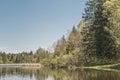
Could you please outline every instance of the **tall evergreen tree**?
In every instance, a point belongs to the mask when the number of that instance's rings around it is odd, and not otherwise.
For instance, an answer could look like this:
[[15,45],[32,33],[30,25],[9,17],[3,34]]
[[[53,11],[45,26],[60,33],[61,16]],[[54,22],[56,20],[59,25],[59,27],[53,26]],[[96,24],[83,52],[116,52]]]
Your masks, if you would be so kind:
[[110,34],[108,34],[110,33],[105,30],[105,26],[107,25],[107,18],[103,17],[103,12],[104,10],[103,5],[105,1],[106,0],[95,0],[94,11],[94,18],[93,23],[94,21],[93,26],[95,29],[95,40],[96,44],[95,42],[96,46],[96,50],[97,56],[102,58],[106,57],[110,57],[111,53],[110,49],[112,49],[113,40],[112,39]]
[[59,40],[58,41],[55,47],[55,53],[54,51],[55,55],[60,56],[64,55],[65,54],[66,54],[67,40],[66,42],[65,36],[61,36],[63,37]]
[[95,39],[94,35],[95,37],[95,29],[93,25],[94,21],[94,12],[95,0],[89,0],[88,2],[87,0],[85,11],[83,15],[83,24],[86,24],[83,26],[81,26],[82,28],[81,27],[82,31],[81,29],[82,39],[81,43],[82,45],[82,53],[84,53],[85,58],[86,62],[89,62],[91,57],[94,57],[92,56],[96,55],[96,50]]
[[113,38],[109,32],[110,31],[108,31],[105,29],[108,23],[108,18],[103,16],[104,14],[103,13],[104,9],[103,4],[104,4],[106,0],[95,0],[94,15],[94,21],[93,25],[95,29],[95,40],[97,57],[104,58],[112,59],[112,56],[113,58],[115,53],[116,53],[115,49],[116,49],[115,45],[116,45]]
[[96,57],[101,58],[107,58],[111,59],[115,53],[116,52],[115,50],[116,46],[115,48],[115,43],[111,35],[105,28],[108,23],[108,19],[105,17],[103,15],[104,8],[103,5],[105,2],[105,0],[89,0],[86,5],[85,12],[83,15],[83,19],[85,23],[85,26],[81,32],[83,37],[82,41],[83,47],[83,53],[84,53],[86,57],[84,58],[88,58],[89,56],[89,60],[90,59],[96,56]]
[[79,51],[79,44],[80,40],[79,42],[80,38],[80,35],[78,31],[74,25],[72,29],[72,30],[69,35],[68,38],[68,45],[66,50],[67,52],[67,54],[72,53],[78,53]]

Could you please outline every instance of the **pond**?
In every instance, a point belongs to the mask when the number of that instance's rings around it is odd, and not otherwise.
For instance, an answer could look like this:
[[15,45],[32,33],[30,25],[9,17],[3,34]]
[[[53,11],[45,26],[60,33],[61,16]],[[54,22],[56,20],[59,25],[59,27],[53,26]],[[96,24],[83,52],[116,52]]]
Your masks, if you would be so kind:
[[80,70],[82,69],[76,70],[67,70],[61,69],[55,70],[44,68],[39,69],[37,68],[28,68],[12,67],[0,67],[0,80],[120,80],[120,72],[118,71],[119,72],[114,71],[110,71],[96,70],[82,70],[84,69]]

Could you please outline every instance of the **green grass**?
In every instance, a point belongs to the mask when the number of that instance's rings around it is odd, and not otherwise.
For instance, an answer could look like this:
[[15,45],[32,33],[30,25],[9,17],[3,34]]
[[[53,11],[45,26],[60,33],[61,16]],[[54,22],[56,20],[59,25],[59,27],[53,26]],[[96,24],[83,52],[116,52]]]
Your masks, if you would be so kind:
[[91,69],[104,70],[111,71],[115,71],[119,72],[120,70],[120,63],[115,63],[117,64],[113,64],[101,65],[90,65],[82,67],[83,68],[87,69]]

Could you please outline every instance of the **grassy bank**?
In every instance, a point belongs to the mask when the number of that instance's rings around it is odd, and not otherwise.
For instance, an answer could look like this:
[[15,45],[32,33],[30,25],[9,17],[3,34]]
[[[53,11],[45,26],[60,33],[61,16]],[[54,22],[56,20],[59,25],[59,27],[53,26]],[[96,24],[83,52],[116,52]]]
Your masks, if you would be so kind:
[[115,63],[117,64],[111,64],[103,65],[99,65],[89,66],[85,66],[81,68],[88,69],[94,69],[101,70],[114,71],[120,72],[120,63]]

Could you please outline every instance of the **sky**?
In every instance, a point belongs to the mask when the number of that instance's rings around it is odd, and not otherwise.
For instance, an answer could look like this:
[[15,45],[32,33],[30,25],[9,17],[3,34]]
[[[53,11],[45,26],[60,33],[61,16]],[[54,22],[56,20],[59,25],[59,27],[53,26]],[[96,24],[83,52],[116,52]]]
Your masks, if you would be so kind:
[[53,43],[54,43],[64,35],[68,35],[73,26],[73,25],[77,25],[81,19],[84,9],[86,0],[0,0],[0,51],[11,52],[18,53],[16,52],[29,51],[34,51],[38,49],[40,47],[47,49],[52,49],[52,47]]

